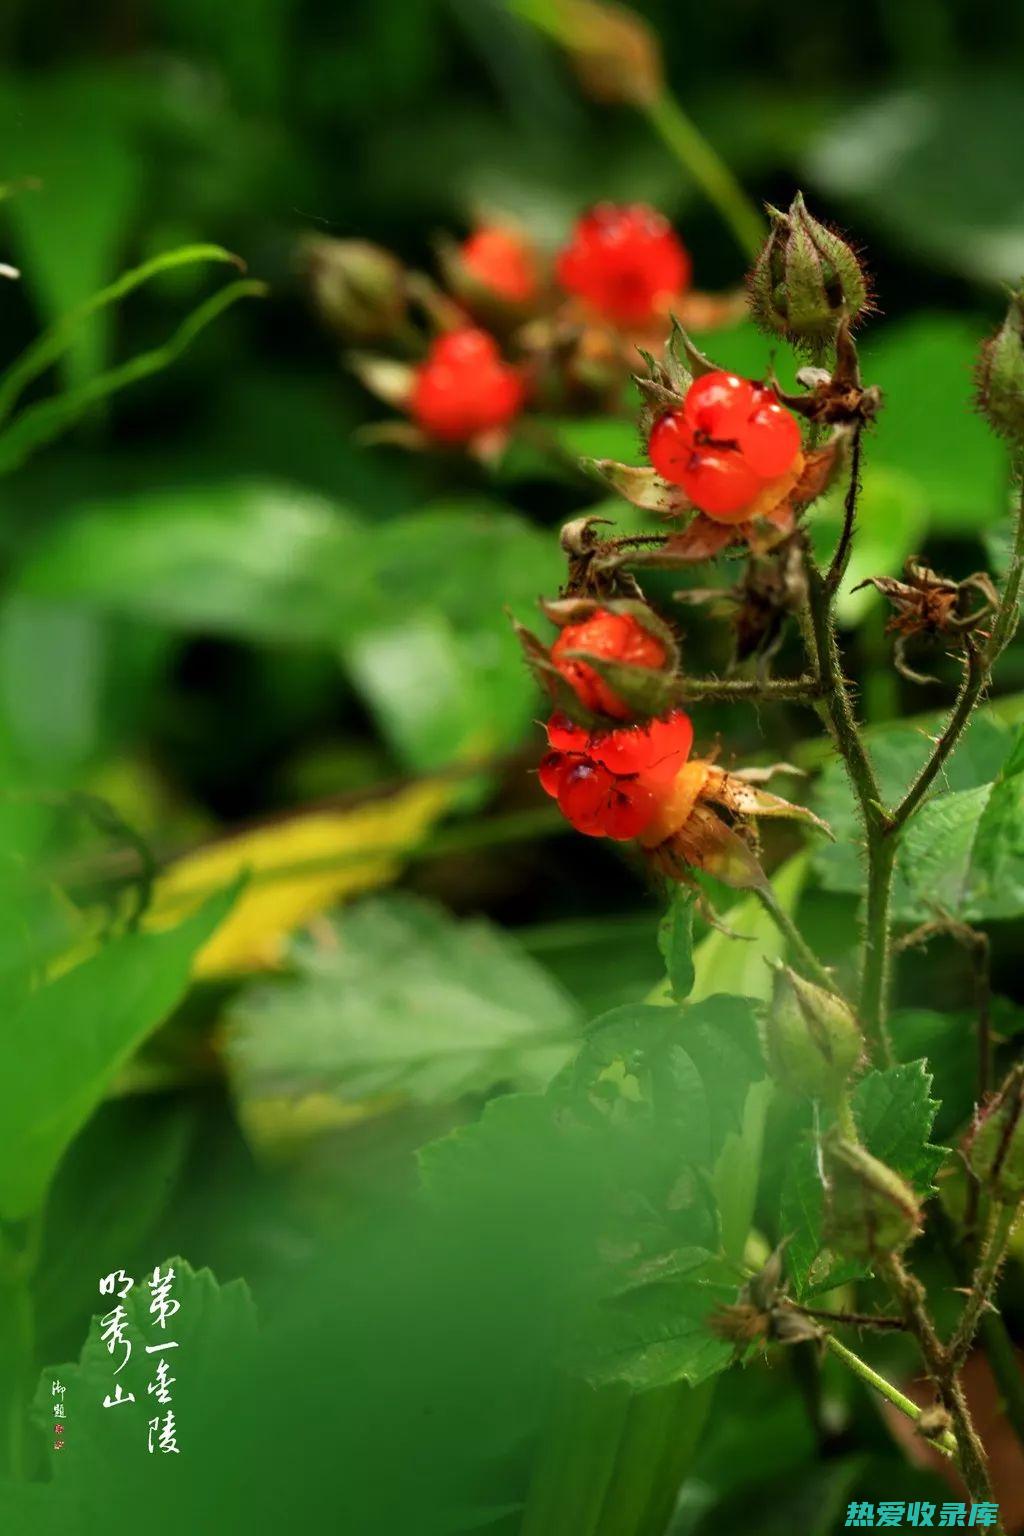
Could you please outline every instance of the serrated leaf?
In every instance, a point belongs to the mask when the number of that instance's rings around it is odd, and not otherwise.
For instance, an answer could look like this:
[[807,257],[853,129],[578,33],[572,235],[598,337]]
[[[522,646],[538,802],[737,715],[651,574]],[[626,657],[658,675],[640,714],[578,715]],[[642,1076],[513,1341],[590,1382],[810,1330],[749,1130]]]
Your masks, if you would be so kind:
[[[869,1152],[913,1184],[923,1198],[932,1193],[934,1177],[949,1151],[928,1142],[939,1104],[930,1097],[931,1077],[923,1060],[869,1072],[856,1086],[850,1099],[861,1138]],[[805,1133],[792,1151],[781,1193],[780,1230],[789,1239],[785,1260],[798,1299],[840,1285],[864,1273],[859,1266],[840,1259],[820,1245],[824,1195],[817,1144],[813,1134]]]
[[950,1150],[931,1145],[928,1139],[939,1107],[938,1102],[930,1097],[932,1078],[924,1059],[883,1069],[871,1071],[857,1083],[850,1098],[860,1135],[870,1152],[912,1184],[921,1196],[932,1193],[934,1176]]
[[732,1355],[732,1345],[714,1336],[707,1323],[716,1306],[735,1300],[736,1278],[724,1264],[708,1252],[694,1248],[675,1255],[674,1277],[630,1287],[600,1306],[600,1339],[584,1375],[595,1384],[624,1383],[636,1391],[647,1391],[683,1380],[694,1387],[726,1366]]
[[321,1099],[320,1122],[329,1126],[331,1105],[338,1109],[336,1124],[344,1124],[345,1110],[366,1100],[448,1104],[469,1093],[483,1094],[500,1087],[544,1087],[574,1048],[580,1022],[573,1001],[519,948],[513,937],[481,919],[457,922],[440,908],[409,895],[371,899],[324,919],[315,932],[294,942],[289,955],[290,974],[281,980],[248,987],[231,1006],[226,1052],[230,1076],[246,1127],[261,1140],[270,1110],[287,1125],[289,1105],[297,1114],[312,1095]]

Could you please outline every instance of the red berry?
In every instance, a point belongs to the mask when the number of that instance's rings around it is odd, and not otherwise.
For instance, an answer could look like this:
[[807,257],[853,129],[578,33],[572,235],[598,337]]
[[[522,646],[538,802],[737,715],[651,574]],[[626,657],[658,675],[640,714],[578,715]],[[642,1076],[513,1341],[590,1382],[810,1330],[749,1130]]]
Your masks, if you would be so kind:
[[666,650],[661,641],[647,630],[632,615],[612,613],[600,608],[585,620],[564,627],[551,649],[551,659],[556,668],[572,687],[585,708],[619,719],[628,719],[632,711],[587,662],[574,658],[563,659],[568,651],[584,651],[600,657],[638,667],[659,668],[666,662]]
[[618,206],[600,204],[577,222],[570,244],[557,256],[556,269],[558,280],[568,292],[584,300],[601,315],[621,325],[643,325],[666,311],[666,300],[685,292],[689,284],[691,268],[690,256],[663,216],[645,205]]
[[586,751],[590,741],[590,733],[576,724],[562,711],[556,711],[548,720],[546,729],[549,745],[557,752],[569,752],[582,753]]
[[714,519],[725,522],[741,521],[766,482],[785,473],[792,465],[801,447],[800,429],[791,414],[783,408],[772,390],[731,374],[716,370],[697,379],[690,388],[681,409],[664,413],[651,428],[648,452],[653,466],[663,478],[681,486],[696,506]]
[[558,798],[559,808],[576,829],[588,835],[605,836],[604,823],[609,795],[614,785],[613,776],[605,769],[584,759],[571,766],[563,778]]
[[571,764],[563,753],[553,750],[543,757],[538,767],[538,775],[541,786],[550,797],[557,798],[560,792],[564,775]]
[[525,390],[519,372],[502,360],[496,343],[490,335],[476,328],[465,328],[438,336],[425,361],[417,371],[409,406],[413,418],[432,436],[444,442],[464,442],[489,430],[504,426],[516,416],[524,404]]
[[507,302],[517,304],[527,303],[535,296],[538,285],[536,266],[528,243],[514,231],[496,226],[487,226],[478,230],[463,243],[459,252],[462,265],[477,282]]
[[654,800],[650,790],[642,783],[634,780],[622,779],[615,782],[609,793],[604,812],[603,827],[605,835],[614,840],[625,841],[637,837],[651,821],[654,813]]

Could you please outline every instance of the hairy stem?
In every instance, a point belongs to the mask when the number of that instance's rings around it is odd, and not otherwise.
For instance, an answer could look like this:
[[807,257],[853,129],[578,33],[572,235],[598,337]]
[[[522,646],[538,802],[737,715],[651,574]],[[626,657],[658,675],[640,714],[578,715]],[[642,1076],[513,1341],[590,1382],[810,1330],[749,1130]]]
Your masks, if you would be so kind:
[[948,1348],[950,1364],[953,1370],[958,1370],[966,1358],[973,1342],[981,1317],[988,1307],[1000,1268],[1004,1259],[1017,1213],[1017,1205],[994,1203],[989,1222],[989,1226],[964,1310]]
[[993,666],[1015,632],[1019,620],[1021,587],[1024,574],[1024,487],[1022,487],[1009,566],[990,635],[986,642],[980,644],[967,635],[967,655],[963,683],[945,727],[936,741],[932,752],[903,799],[893,812],[891,817],[893,832],[898,831],[915,812],[961,737],[975,707],[989,683]]
[[[829,1333],[825,1338],[825,1346],[853,1372],[914,1423],[918,1423],[922,1415],[922,1409],[902,1393],[891,1383],[872,1369],[869,1365]],[[945,1456],[957,1456],[959,1448],[955,1436],[948,1430],[944,1430],[940,1436],[927,1441]]]
[[844,513],[841,534],[825,579],[826,595],[830,598],[838,591],[846,571],[850,557],[856,520],[857,503],[861,487],[860,478],[862,425],[858,425],[852,439],[849,477],[846,495],[844,499]]
[[780,904],[771,885],[766,882],[763,886],[754,887],[754,893],[786,941],[794,957],[814,981],[833,994],[841,995],[834,979],[806,942],[790,916]]
[[906,1269],[898,1254],[890,1254],[878,1260],[877,1269],[885,1277],[900,1305],[909,1330],[914,1334],[926,1366],[943,1406],[950,1415],[957,1443],[957,1462],[971,1498],[975,1502],[991,1502],[991,1489],[985,1452],[972,1422],[963,1391],[949,1353],[939,1339],[927,1309],[925,1292],[919,1280]]
[[681,701],[706,700],[731,700],[748,699],[756,702],[765,701],[788,700],[813,704],[819,695],[818,684],[813,676],[803,676],[798,678],[762,679],[719,679],[714,677],[702,679],[684,678],[680,685],[679,696]]

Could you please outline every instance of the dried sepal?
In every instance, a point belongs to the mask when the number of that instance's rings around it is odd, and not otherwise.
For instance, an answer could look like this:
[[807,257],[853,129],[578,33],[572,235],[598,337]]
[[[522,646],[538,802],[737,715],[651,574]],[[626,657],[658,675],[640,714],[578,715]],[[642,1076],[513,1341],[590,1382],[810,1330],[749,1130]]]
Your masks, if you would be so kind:
[[415,380],[415,369],[409,364],[380,355],[360,352],[349,352],[346,360],[352,371],[367,390],[377,398],[394,407],[405,408],[411,398]]
[[673,516],[694,512],[694,505],[681,488],[663,479],[652,468],[628,466],[609,459],[593,459],[581,458],[581,466],[604,482],[631,504],[639,508]]
[[893,612],[886,626],[886,633],[894,633],[898,636],[894,649],[894,663],[899,674],[916,683],[928,683],[936,680],[909,667],[904,648],[910,639],[959,641],[961,646],[970,644],[970,637],[976,634],[985,639],[981,625],[998,605],[999,597],[991,578],[984,572],[977,572],[959,581],[945,577],[933,571],[915,555],[905,562],[902,579],[881,576],[865,578],[853,591],[870,585],[892,605]]

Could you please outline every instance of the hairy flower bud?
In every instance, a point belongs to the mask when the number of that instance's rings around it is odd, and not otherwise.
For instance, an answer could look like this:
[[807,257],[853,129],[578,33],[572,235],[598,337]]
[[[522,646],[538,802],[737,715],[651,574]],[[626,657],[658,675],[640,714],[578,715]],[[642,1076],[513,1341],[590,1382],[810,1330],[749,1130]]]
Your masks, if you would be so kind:
[[858,1261],[868,1261],[903,1249],[921,1230],[920,1208],[914,1192],[902,1178],[859,1145],[838,1137],[829,1137],[824,1146],[826,1194],[823,1228],[824,1242],[843,1256]]
[[804,979],[782,963],[776,969],[772,1003],[764,1031],[765,1052],[771,1076],[785,1089],[831,1103],[845,1086],[862,1053],[862,1038],[856,1019],[847,1004],[836,995]]
[[302,253],[304,267],[316,306],[327,323],[345,337],[364,340],[387,337],[395,331],[404,317],[406,305],[403,269],[400,262],[386,250],[366,241],[313,237],[305,242]]
[[1018,1202],[1024,1195],[1024,1062],[1014,1067],[996,1093],[980,1111],[964,1145],[964,1154],[969,1167],[981,1184],[999,1199],[1008,1202]]
[[749,277],[750,306],[755,320],[770,332],[781,334],[797,344],[830,341],[844,317],[852,323],[871,305],[867,280],[853,249],[843,238],[808,213],[801,193],[797,193],[787,214],[768,206],[772,229]]
[[1024,287],[1012,294],[1006,317],[998,330],[982,344],[976,374],[978,406],[996,432],[1015,441],[1024,441]]

